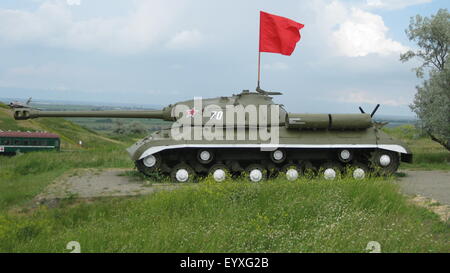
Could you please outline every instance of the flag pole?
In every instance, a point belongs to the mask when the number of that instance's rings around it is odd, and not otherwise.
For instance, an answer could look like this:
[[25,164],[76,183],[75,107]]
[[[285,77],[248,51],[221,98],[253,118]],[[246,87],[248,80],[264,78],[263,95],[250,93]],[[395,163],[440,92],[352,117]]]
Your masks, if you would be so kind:
[[261,51],[261,10],[260,13],[260,17],[259,32],[259,36],[258,53],[258,73],[257,86],[256,91],[259,91],[260,87],[260,69]]
[[257,89],[260,89],[260,65],[261,53],[259,50],[258,59],[258,78],[257,85]]

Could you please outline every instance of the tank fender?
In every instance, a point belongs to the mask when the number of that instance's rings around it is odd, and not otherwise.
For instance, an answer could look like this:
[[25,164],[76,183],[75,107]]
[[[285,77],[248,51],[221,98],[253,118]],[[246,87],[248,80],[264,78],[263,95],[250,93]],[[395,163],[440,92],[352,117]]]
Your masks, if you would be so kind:
[[[330,149],[337,148],[346,148],[350,149],[361,148],[374,148],[383,149],[396,152],[403,154],[410,154],[403,146],[395,144],[382,144],[378,145],[374,144],[178,144],[176,145],[153,146],[144,151],[138,158],[141,159],[164,150],[174,149],[189,148],[257,148],[263,150],[267,150],[281,148],[326,148]],[[129,152],[132,151],[133,146],[128,149]]]

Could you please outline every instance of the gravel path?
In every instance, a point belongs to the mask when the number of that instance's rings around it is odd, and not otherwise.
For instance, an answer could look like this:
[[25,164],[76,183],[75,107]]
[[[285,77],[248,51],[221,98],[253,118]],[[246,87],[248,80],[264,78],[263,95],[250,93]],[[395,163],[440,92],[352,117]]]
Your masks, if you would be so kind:
[[437,171],[439,170],[429,171],[403,170],[406,176],[401,178],[398,182],[400,186],[402,192],[408,195],[418,195],[437,200],[439,203],[443,204],[450,205],[450,171]]

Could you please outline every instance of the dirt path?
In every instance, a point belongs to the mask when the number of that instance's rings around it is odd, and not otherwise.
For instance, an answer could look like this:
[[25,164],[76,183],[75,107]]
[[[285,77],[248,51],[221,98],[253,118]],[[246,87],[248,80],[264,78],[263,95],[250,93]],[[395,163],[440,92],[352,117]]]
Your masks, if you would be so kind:
[[166,184],[162,183],[154,184],[148,183],[124,174],[131,169],[106,169],[102,170],[92,169],[80,169],[69,172],[50,185],[40,194],[34,200],[38,202],[43,202],[47,200],[66,198],[70,197],[85,198],[121,196],[131,196],[147,194],[162,190],[172,190],[184,185],[182,184]]

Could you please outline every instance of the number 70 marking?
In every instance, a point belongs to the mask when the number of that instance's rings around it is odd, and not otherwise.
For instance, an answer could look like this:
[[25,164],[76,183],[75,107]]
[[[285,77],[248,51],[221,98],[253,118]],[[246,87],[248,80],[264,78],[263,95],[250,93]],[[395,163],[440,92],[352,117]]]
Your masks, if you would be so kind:
[[223,117],[223,111],[212,111],[211,110],[212,114],[210,118],[211,119],[221,120]]

